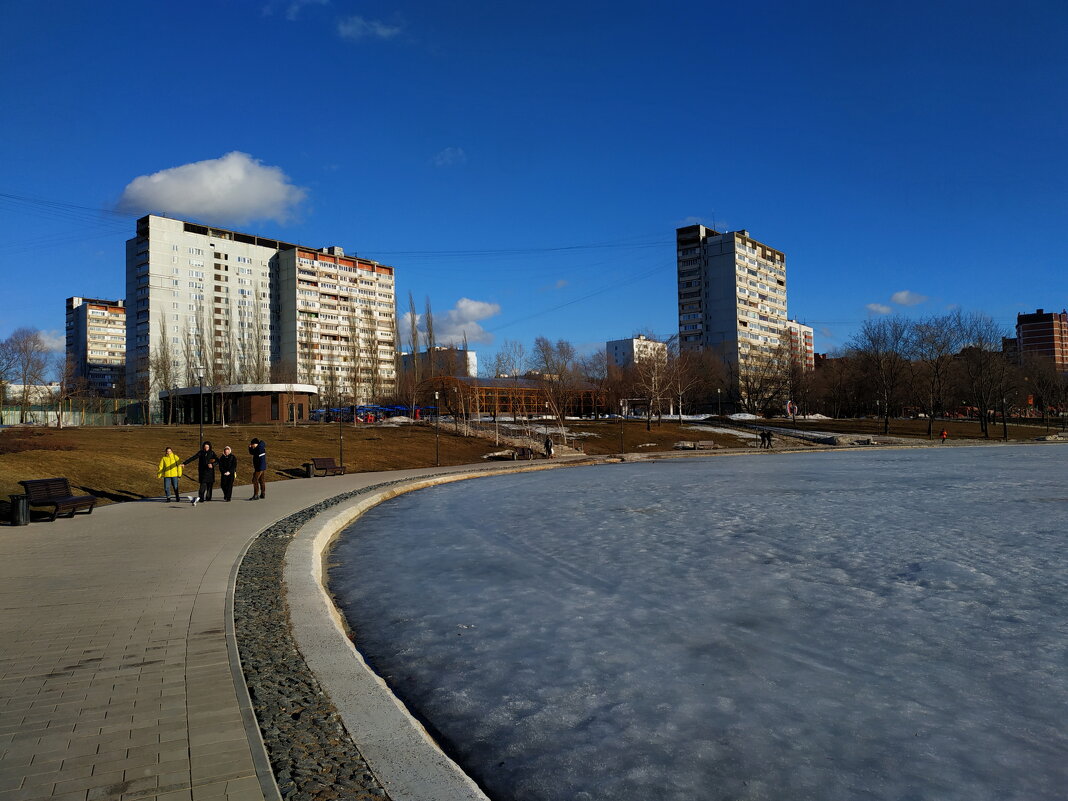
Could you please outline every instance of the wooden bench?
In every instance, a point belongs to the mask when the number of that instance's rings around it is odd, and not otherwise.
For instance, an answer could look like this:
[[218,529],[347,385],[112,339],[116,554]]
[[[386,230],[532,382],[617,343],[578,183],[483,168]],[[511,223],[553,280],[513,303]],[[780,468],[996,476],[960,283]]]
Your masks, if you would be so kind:
[[87,514],[91,513],[98,500],[95,496],[76,496],[72,494],[68,479],[64,477],[19,481],[26,491],[29,506],[51,506],[53,510],[50,520],[55,521],[58,514],[62,511],[69,512],[69,517],[73,517],[78,510],[85,509]]
[[341,465],[337,465],[333,457],[325,457],[323,458],[312,458],[311,463],[313,467],[313,474],[323,470],[323,475],[345,475],[345,467]]

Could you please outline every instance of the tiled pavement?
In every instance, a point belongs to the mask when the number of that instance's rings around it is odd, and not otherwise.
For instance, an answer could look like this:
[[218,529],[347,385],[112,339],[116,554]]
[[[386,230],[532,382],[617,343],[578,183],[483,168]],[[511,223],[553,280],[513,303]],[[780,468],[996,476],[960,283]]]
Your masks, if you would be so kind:
[[384,480],[436,471],[405,471],[271,483],[267,501],[249,502],[247,487],[235,488],[235,501],[198,505],[145,501],[101,507],[89,515],[20,527],[0,526],[0,801],[128,799],[260,801],[277,797],[240,681],[235,682],[228,656],[232,573],[251,537],[274,521],[325,498]]

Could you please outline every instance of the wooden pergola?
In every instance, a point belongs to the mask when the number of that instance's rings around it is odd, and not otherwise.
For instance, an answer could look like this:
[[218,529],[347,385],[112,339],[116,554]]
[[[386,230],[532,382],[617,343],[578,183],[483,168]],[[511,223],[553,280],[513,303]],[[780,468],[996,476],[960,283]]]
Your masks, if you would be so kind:
[[[528,378],[484,378],[459,376],[439,376],[423,381],[419,402],[428,406],[438,405],[447,414],[467,416],[473,414],[491,414],[496,416],[517,417],[542,416],[550,413],[547,381]],[[565,393],[566,402],[562,413],[566,416],[592,416],[605,411],[604,394],[594,387],[586,384],[574,387]],[[434,392],[440,395],[435,405]]]

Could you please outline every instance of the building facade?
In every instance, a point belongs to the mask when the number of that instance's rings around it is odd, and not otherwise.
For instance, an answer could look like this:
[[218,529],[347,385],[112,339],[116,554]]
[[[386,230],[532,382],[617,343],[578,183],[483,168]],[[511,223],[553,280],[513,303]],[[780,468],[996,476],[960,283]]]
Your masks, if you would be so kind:
[[71,378],[84,383],[85,388],[92,394],[112,396],[116,394],[123,395],[125,390],[126,332],[126,311],[123,299],[113,300],[93,299],[74,296],[66,299],[66,358],[72,372]]
[[[394,372],[392,338],[377,334],[394,328],[393,268],[343,256],[339,248],[316,250],[273,239],[149,214],[137,221],[136,236],[127,242],[127,391],[134,397],[148,396],[152,389],[197,385],[264,384],[272,381],[309,383],[347,399],[375,382],[362,380],[363,363],[373,363],[381,374],[380,390],[386,387]],[[348,335],[347,349],[341,347],[342,326],[357,329],[358,336]],[[375,326],[362,319],[369,315]]]
[[727,361],[738,364],[761,354],[772,355],[786,336],[787,306],[787,278],[785,254],[751,238],[746,230],[720,233],[701,224],[676,229],[680,347],[685,350],[711,348],[721,352]]
[[815,357],[813,337],[813,331],[811,327],[794,320],[787,320],[786,328],[791,358],[805,370],[810,371],[815,370]]
[[607,361],[608,367],[626,368],[643,361],[651,361],[658,360],[665,363],[667,359],[667,344],[650,339],[644,335],[633,338],[609,341],[605,343]]
[[1014,352],[1016,360],[1022,360],[1029,354],[1050,360],[1058,372],[1068,372],[1068,312],[1046,312],[1042,309],[1038,309],[1032,314],[1018,314],[1017,319],[1015,341],[1007,340],[1011,345],[1005,349]]
[[401,352],[401,368],[406,371],[413,371],[418,366],[419,376],[426,377],[444,375],[474,377],[478,375],[477,362],[477,354],[474,350],[447,346],[438,346],[433,349],[423,350],[415,357],[409,352]]
[[393,394],[396,388],[395,289],[393,268],[370,260],[347,256],[341,248],[332,247],[317,251],[303,248],[284,250],[278,256],[278,290],[280,362],[284,369],[292,367],[297,380],[318,386],[326,405],[373,403],[383,395]]

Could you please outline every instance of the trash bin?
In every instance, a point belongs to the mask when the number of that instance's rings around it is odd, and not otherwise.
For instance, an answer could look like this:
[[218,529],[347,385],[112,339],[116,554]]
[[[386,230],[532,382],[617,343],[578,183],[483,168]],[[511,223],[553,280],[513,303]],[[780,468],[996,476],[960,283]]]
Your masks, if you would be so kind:
[[314,478],[314,467],[313,463],[303,463],[306,478]]
[[11,516],[10,521],[12,526],[21,526],[29,524],[29,511],[28,496],[24,494],[14,494],[10,496],[11,500]]

